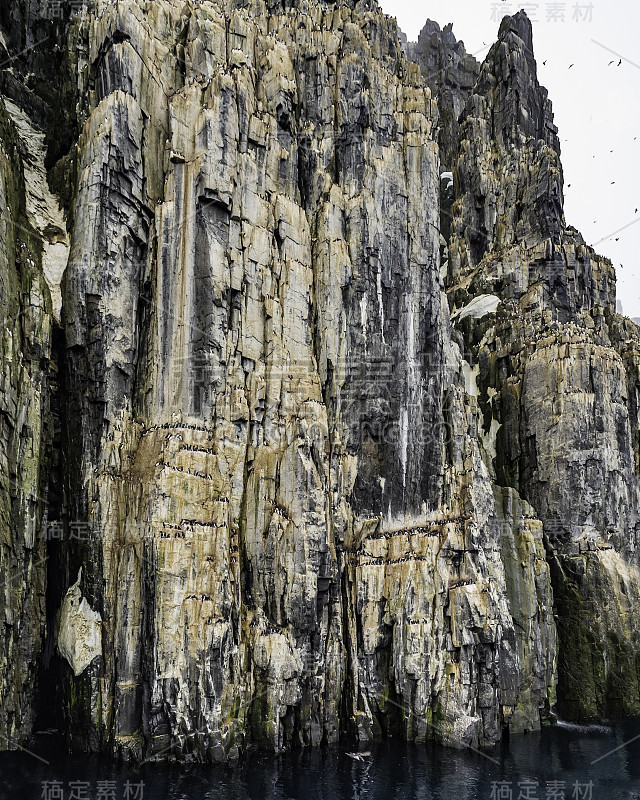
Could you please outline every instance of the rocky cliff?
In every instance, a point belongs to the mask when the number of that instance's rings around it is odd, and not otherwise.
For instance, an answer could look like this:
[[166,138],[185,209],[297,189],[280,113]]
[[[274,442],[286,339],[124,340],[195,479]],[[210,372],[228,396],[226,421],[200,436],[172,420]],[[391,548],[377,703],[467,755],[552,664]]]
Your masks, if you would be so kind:
[[57,727],[73,746],[139,758],[228,759],[255,743],[271,749],[393,734],[457,745],[489,745],[510,731],[538,729],[555,705],[575,719],[638,711],[638,534],[638,328],[615,312],[615,274],[563,219],[559,146],[546,93],[537,80],[530,25],[523,13],[504,20],[496,43],[481,66],[433,22],[404,54],[396,24],[372,2],[92,1],[82,13],[51,20],[27,0],[3,15],[0,267],[3,293],[2,593],[0,737],[11,747],[42,726]]
[[475,379],[482,418],[480,434],[492,479],[499,485],[515,488],[543,521],[548,563],[551,567],[558,635],[558,708],[561,714],[581,719],[640,713],[637,606],[640,596],[640,574],[638,570],[638,326],[615,313],[615,275],[611,262],[596,255],[564,220],[560,148],[546,91],[538,84],[530,24],[523,13],[503,21],[498,39],[480,68],[479,77],[459,119],[457,158],[453,174],[453,191],[442,206],[448,221],[446,283],[456,334]]

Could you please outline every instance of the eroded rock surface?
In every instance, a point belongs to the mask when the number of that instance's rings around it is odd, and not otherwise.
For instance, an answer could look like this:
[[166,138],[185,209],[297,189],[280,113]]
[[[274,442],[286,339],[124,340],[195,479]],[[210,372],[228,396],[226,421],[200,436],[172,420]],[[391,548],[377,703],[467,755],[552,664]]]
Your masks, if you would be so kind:
[[70,587],[65,595],[60,611],[56,633],[57,647],[61,656],[65,658],[73,670],[76,677],[82,673],[91,663],[95,659],[102,655],[102,645],[101,640],[102,628],[100,614],[91,609],[86,598],[82,597],[80,586],[82,569],[80,569],[77,581]]
[[[44,398],[34,412],[38,432],[53,427],[45,452],[32,450],[36,475],[49,456],[61,469],[49,476],[49,519],[59,515],[65,539],[44,544],[45,533],[20,520],[2,558],[49,556],[48,591],[21,584],[25,600],[5,599],[6,613],[39,602],[24,618],[31,642],[46,646],[38,691],[53,693],[55,720],[74,746],[150,758],[233,759],[249,741],[274,749],[395,733],[420,742],[430,737],[455,746],[492,744],[504,733],[539,729],[557,697],[578,716],[584,712],[564,664],[580,635],[598,631],[580,651],[592,673],[593,713],[601,713],[614,650],[626,670],[638,627],[631,614],[636,593],[637,338],[634,324],[615,315],[615,275],[564,222],[558,142],[546,93],[537,83],[529,22],[523,14],[507,20],[482,67],[451,34],[428,23],[418,44],[405,46],[425,72],[405,58],[395,23],[370,2],[241,3],[99,0],[73,20],[57,24],[78,117],[64,116],[70,151],[49,145],[48,177],[61,198],[52,227],[34,234],[41,247],[66,212],[69,251],[62,281],[62,313],[53,356],[61,365],[62,392],[35,389],[36,365],[11,384],[6,397]],[[14,666],[4,677],[24,736],[33,727],[35,672],[21,675]],[[52,313],[43,263],[33,264],[44,300],[34,340],[46,344]],[[18,154],[0,174],[25,184]],[[34,135],[20,112],[12,135]],[[61,609],[56,637],[43,623]],[[610,513],[623,506],[626,520],[612,527]],[[13,251],[6,235],[0,257]]]
[[[523,13],[503,21],[498,43],[491,49],[459,123],[459,155],[455,172],[447,283],[453,314],[479,388],[478,402],[482,411],[482,436],[490,470],[497,484],[516,488],[543,522],[554,591],[559,633],[558,709],[572,718],[590,719],[640,711],[640,689],[637,670],[638,626],[632,620],[640,589],[638,550],[638,327],[616,313],[615,275],[611,262],[596,255],[576,230],[565,225],[559,145],[546,92],[538,84],[532,50],[531,25]],[[497,315],[463,319],[464,312],[488,293],[502,299]]]
[[52,308],[43,273],[43,246],[27,215],[22,144],[2,98],[0,98],[0,306],[0,612],[0,747],[14,747],[30,732],[35,716],[35,682],[45,629],[45,578],[47,554],[43,526],[47,511],[46,501],[49,387],[49,362],[52,340]]

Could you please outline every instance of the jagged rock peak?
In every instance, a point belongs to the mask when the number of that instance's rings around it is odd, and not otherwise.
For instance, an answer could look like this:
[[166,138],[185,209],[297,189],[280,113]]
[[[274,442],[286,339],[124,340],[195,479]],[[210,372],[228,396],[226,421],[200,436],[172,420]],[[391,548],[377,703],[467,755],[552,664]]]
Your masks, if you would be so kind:
[[560,155],[560,144],[553,118],[552,106],[546,89],[539,83],[533,47],[533,35],[531,22],[523,10],[514,15],[504,17],[499,29],[498,40],[491,48],[481,68],[475,92],[481,95],[494,94],[494,105],[501,117],[497,126],[505,142],[511,140],[514,145],[519,146],[528,138],[543,140]]
[[532,25],[525,11],[522,10],[511,16],[505,16],[502,21],[499,29],[498,38],[502,39],[510,32],[515,33],[522,41],[529,52],[533,55],[533,30]]
[[416,42],[406,44],[405,51],[407,57],[420,66],[425,81],[437,98],[441,121],[438,139],[443,169],[452,169],[457,151],[458,135],[458,121],[468,99],[471,95],[480,71],[480,65],[473,56],[467,53],[463,42],[456,39],[452,24],[446,25],[442,31],[437,22],[428,19]]
[[427,68],[426,78],[428,83],[439,80],[454,85],[461,85],[471,88],[475,82],[481,65],[472,55],[467,52],[463,41],[456,38],[453,32],[453,24],[449,23],[441,30],[437,22],[428,19],[420,33],[417,42],[411,42],[407,44],[407,56],[423,67]]

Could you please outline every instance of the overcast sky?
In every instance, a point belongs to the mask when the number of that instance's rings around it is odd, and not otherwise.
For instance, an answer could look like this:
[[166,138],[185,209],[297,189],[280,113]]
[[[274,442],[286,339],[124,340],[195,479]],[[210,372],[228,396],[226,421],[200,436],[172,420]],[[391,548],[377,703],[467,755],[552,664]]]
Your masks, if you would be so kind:
[[454,34],[464,41],[466,49],[482,61],[495,38],[503,16],[524,9],[533,23],[534,45],[540,83],[548,88],[561,141],[565,183],[565,214],[567,223],[579,229],[587,242],[614,262],[618,280],[618,297],[627,316],[640,317],[640,115],[640,3],[636,0],[595,0],[591,2],[541,2],[524,3],[484,0],[380,0],[383,11],[397,17],[401,28],[414,42],[428,17],[437,21],[441,27],[452,21]]

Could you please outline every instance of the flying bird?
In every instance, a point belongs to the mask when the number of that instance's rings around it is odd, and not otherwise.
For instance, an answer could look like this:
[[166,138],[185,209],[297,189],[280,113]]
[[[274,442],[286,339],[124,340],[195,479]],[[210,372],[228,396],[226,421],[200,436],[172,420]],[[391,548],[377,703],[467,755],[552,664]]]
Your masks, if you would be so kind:
[[608,64],[609,67],[610,65],[615,63],[615,60],[611,60]]
[[570,70],[574,65],[575,64],[571,64],[569,67]]
[[621,57],[617,65],[618,66],[622,65],[622,59]]

